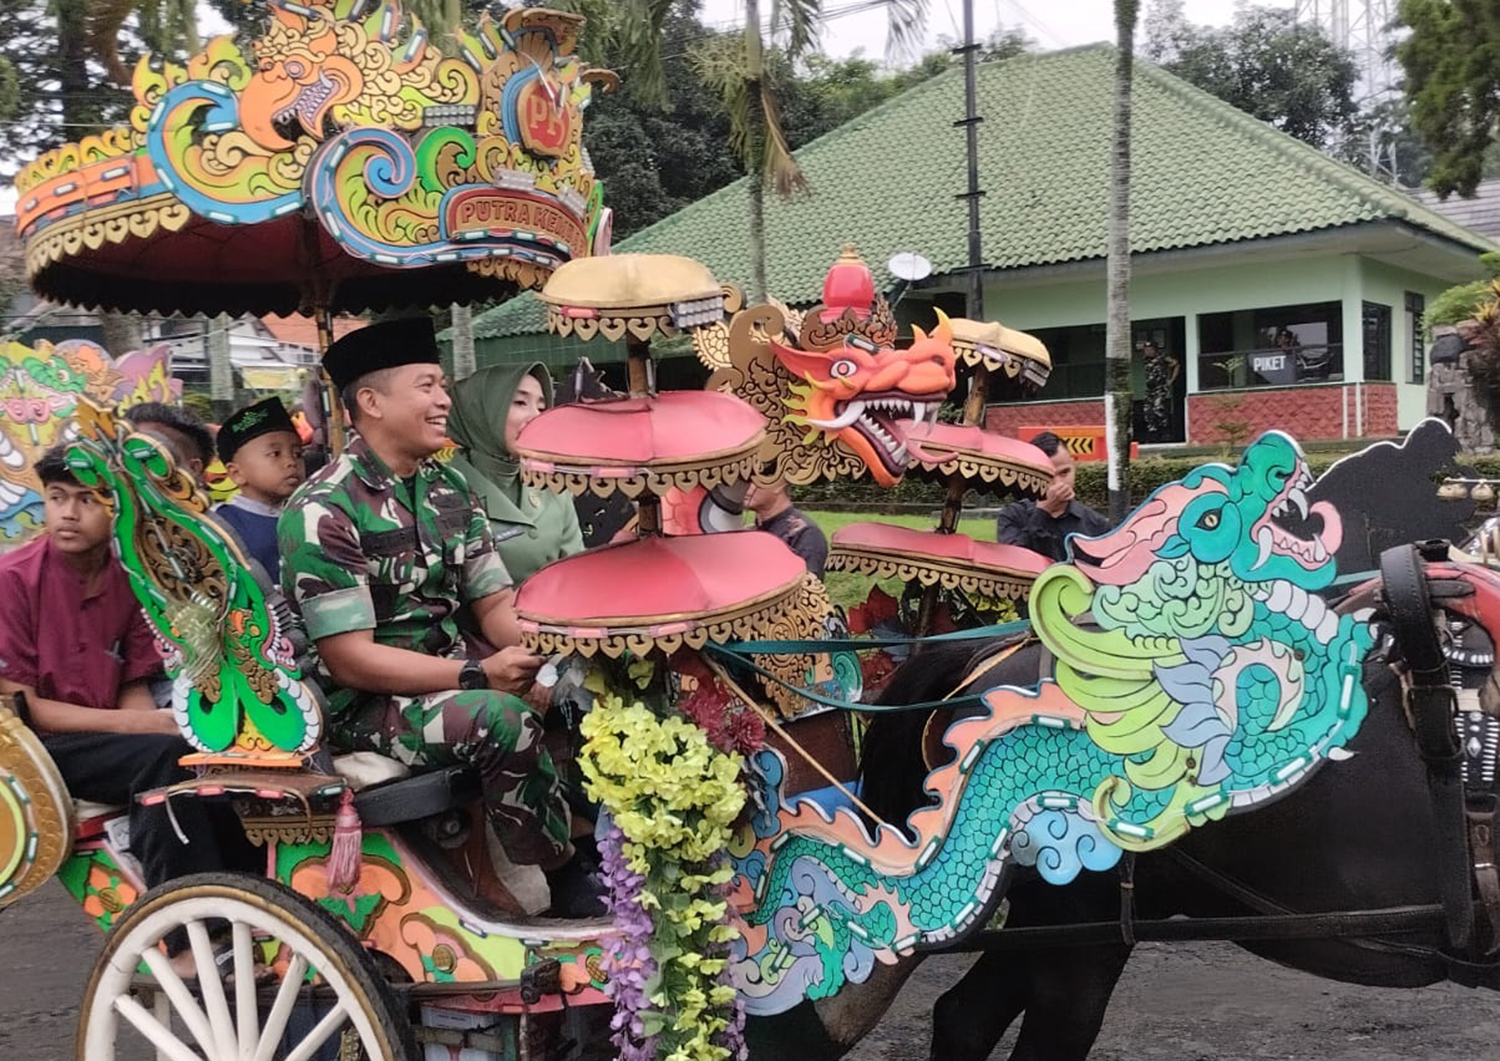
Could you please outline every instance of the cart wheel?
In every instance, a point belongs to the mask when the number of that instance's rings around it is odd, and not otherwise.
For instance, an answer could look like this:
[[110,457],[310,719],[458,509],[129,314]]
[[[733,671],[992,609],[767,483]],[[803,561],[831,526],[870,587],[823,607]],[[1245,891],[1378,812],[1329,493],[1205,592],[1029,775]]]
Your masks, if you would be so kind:
[[0,704],[0,910],[41,886],[63,864],[71,850],[75,827],[73,802],[53,760],[40,741],[5,704]]
[[[417,1056],[408,1019],[372,960],[345,927],[311,901],[274,882],[239,874],[211,873],[184,877],[151,890],[128,908],[110,932],[85,990],[76,1042],[76,1061],[110,1061],[154,1050],[156,1058],[177,1061],[410,1061]],[[160,944],[177,930],[185,930],[200,974],[195,985],[175,974]],[[216,940],[219,949],[232,944],[233,961],[221,973],[214,963]],[[254,962],[269,957],[274,973],[256,984]]]

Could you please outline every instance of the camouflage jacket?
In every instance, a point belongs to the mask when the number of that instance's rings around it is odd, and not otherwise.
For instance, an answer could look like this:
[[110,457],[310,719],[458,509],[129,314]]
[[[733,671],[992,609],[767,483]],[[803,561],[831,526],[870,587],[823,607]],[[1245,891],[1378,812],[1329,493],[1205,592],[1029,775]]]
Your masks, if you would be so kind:
[[289,500],[277,526],[283,585],[313,640],[357,630],[372,629],[379,643],[432,655],[457,656],[463,645],[455,614],[462,605],[505,589],[512,582],[493,544],[489,524],[460,473],[433,459],[423,460],[411,478],[399,480],[356,434],[342,455],[306,481]]

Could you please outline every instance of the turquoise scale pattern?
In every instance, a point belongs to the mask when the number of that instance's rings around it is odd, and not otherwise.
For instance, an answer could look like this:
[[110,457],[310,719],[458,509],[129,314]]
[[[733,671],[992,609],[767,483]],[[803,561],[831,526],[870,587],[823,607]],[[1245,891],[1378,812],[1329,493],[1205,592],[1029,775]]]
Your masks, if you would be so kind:
[[[1064,885],[1080,872],[1114,866],[1124,847],[1147,851],[1227,814],[1251,809],[1299,784],[1357,733],[1367,706],[1360,674],[1374,635],[1362,617],[1330,615],[1309,593],[1333,578],[1331,559],[1312,567],[1268,560],[1255,544],[1226,559],[1222,528],[1231,517],[1258,528],[1267,508],[1279,508],[1305,478],[1305,465],[1289,439],[1271,434],[1250,447],[1239,469],[1207,470],[1171,495],[1191,517],[1208,509],[1201,536],[1177,525],[1176,514],[1134,537],[1160,548],[1146,576],[1124,584],[1138,599],[1153,586],[1185,587],[1202,600],[1225,602],[1219,619],[1173,638],[1182,622],[1169,607],[1118,609],[1091,593],[1102,632],[1049,640],[1044,584],[1059,568],[1040,579],[1032,599],[1038,630],[1074,677],[1046,680],[1036,691],[996,690],[988,698],[991,716],[956,723],[948,732],[960,765],[930,779],[950,820],[931,810],[914,821],[940,833],[907,844],[888,834],[875,844],[859,830],[823,828],[781,805],[779,757],[761,753],[764,811],[753,822],[758,843],[734,865],[757,902],[731,962],[749,1013],[772,1014],[866,980],[876,963],[947,941],[980,927],[1001,898],[1012,865],[1035,865],[1045,880]],[[983,728],[997,717],[1026,718],[1017,697],[1038,701],[1030,719],[1009,730]],[[1094,651],[1101,667],[1124,668],[1116,685],[1082,671]],[[1079,613],[1066,596],[1053,595],[1063,626]],[[1154,754],[1171,769],[1147,768]],[[1052,582],[1079,581],[1070,570]]]

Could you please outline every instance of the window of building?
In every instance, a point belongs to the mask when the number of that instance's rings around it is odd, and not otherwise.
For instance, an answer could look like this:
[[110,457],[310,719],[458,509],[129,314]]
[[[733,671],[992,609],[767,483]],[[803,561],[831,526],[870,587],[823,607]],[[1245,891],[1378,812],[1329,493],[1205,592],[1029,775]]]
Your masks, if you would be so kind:
[[1410,356],[1410,383],[1422,383],[1425,379],[1425,346],[1424,339],[1425,317],[1425,299],[1422,294],[1406,291],[1405,298],[1406,322]]
[[1342,305],[1337,301],[1272,307],[1199,315],[1199,386],[1201,390],[1327,382],[1343,380]]
[[1032,333],[1045,344],[1052,361],[1052,370],[1043,395],[1050,400],[1103,396],[1105,383],[1105,345],[1106,325],[1096,324],[1054,328],[1033,329]]
[[1391,307],[1379,303],[1365,302],[1362,304],[1364,376],[1367,381],[1387,381],[1392,380]]

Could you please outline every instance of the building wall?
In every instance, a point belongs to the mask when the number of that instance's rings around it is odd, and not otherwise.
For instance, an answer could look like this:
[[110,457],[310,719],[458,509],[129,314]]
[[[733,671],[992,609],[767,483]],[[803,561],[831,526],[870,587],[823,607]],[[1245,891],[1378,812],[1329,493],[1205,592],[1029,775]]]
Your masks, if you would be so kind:
[[[1226,442],[1236,433],[1245,442],[1268,430],[1282,430],[1301,440],[1392,437],[1398,433],[1396,383],[1344,383],[1282,388],[1259,387],[1188,395],[1189,444],[1214,444]],[[1103,400],[1081,399],[1061,402],[1034,402],[992,406],[987,410],[986,428],[1015,436],[1020,427],[1093,426],[1104,424]]]
[[[1182,360],[1189,395],[1186,430],[1189,442],[1218,441],[1222,433],[1214,425],[1227,420],[1221,406],[1229,402],[1251,411],[1235,415],[1263,427],[1288,428],[1305,438],[1344,438],[1343,415],[1351,416],[1346,437],[1353,437],[1361,409],[1368,417],[1364,435],[1383,435],[1414,426],[1425,414],[1425,389],[1411,380],[1410,333],[1405,312],[1405,292],[1418,292],[1430,303],[1449,283],[1354,255],[1323,256],[1136,275],[1132,283],[1131,310],[1133,320],[1184,317],[1184,350],[1168,352]],[[1344,380],[1342,384],[1288,388],[1253,388],[1242,391],[1199,391],[1199,315],[1337,300],[1343,303]],[[1025,330],[1097,323],[1106,318],[1105,284],[1102,279],[1044,282],[1002,276],[986,286],[986,311],[1009,326]],[[1362,303],[1367,300],[1391,307],[1393,382],[1360,395],[1318,394],[1295,398],[1297,390],[1340,392],[1363,380]],[[989,422],[1004,429],[1013,425],[1045,423],[1103,423],[1101,402],[1042,402],[990,412]],[[1090,420],[1065,418],[1084,416],[1083,408],[1097,409]],[[1143,380],[1135,379],[1136,392],[1144,392]]]
[[1426,387],[1424,382],[1413,381],[1411,369],[1411,332],[1405,314],[1405,296],[1408,291],[1421,294],[1429,307],[1440,293],[1452,285],[1443,281],[1367,259],[1361,259],[1363,299],[1392,307],[1393,378],[1397,382],[1398,420],[1402,430],[1414,427],[1426,414]]

